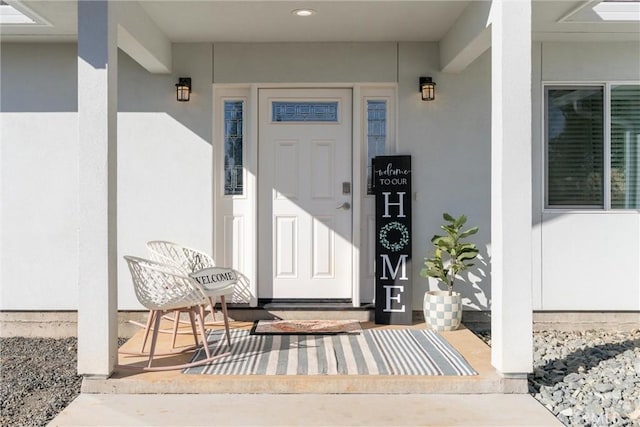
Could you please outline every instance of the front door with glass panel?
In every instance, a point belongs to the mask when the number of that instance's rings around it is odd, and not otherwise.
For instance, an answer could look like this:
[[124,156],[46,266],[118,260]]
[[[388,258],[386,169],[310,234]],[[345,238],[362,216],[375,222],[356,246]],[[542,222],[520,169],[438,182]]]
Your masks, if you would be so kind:
[[258,297],[264,299],[350,299],[352,295],[352,197],[351,193],[352,161],[351,89],[260,89],[259,93],[258,224],[259,229],[258,274]]

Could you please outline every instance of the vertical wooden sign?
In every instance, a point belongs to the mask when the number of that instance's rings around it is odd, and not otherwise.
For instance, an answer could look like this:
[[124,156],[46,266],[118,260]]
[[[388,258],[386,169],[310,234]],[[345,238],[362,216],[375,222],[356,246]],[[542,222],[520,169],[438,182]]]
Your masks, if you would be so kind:
[[411,156],[379,156],[374,159],[373,175],[376,205],[376,265],[375,324],[400,324],[407,325],[412,323],[411,241],[411,214],[412,210],[411,199]]

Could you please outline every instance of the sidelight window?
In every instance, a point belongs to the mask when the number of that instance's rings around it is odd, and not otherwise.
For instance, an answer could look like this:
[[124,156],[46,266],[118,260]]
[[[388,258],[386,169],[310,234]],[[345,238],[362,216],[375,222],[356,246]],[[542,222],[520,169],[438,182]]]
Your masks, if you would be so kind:
[[243,122],[244,122],[244,101],[224,101],[224,195],[242,195],[244,191],[243,168],[243,156],[244,134]]

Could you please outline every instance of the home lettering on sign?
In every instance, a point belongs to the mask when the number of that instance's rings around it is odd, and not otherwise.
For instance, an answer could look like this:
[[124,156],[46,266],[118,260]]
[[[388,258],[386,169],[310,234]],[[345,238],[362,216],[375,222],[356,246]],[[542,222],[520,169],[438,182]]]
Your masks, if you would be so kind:
[[412,323],[412,299],[411,267],[411,156],[404,155],[400,156],[378,156],[373,161],[373,181],[376,204],[376,253],[375,324],[402,324],[407,325]]

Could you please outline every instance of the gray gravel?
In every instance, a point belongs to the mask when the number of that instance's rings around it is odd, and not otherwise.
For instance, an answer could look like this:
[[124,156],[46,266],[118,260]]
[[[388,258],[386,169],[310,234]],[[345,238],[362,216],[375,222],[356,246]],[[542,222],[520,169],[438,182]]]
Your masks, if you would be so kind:
[[[542,404],[555,414],[560,421],[569,426],[640,426],[640,331],[625,333],[596,331],[580,332],[547,332],[534,333],[534,373],[529,376],[529,391]],[[54,339],[1,338],[0,343],[0,426],[44,426],[80,393],[81,378],[76,375],[76,360],[77,344],[75,338]],[[475,330],[489,345],[490,335],[489,331]]]
[[16,338],[0,338],[0,426],[42,426],[48,423],[80,393],[81,377],[76,376],[77,342],[75,338],[60,339]]
[[528,377],[530,393],[553,413],[566,425],[585,426],[640,426],[640,330],[629,333],[589,331],[585,332],[542,332],[534,334],[534,373]]
[[[15,338],[0,338],[0,426],[44,426],[68,405],[80,392],[82,378],[76,374],[77,366],[77,338],[54,339],[13,337]],[[122,345],[126,340],[120,337],[118,345]]]

